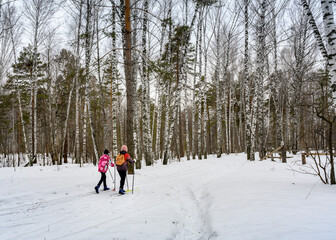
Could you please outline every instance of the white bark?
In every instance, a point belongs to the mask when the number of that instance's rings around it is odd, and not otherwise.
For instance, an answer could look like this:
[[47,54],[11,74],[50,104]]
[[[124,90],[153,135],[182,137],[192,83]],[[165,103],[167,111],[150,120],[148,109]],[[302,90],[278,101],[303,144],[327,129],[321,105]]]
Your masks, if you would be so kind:
[[[218,26],[216,34],[216,62],[215,71],[216,91],[216,115],[217,135],[217,158],[220,158],[222,153],[222,149],[221,147],[222,143],[221,139],[222,133],[222,104],[221,100],[222,94],[221,87],[222,83],[220,80],[220,63],[221,65],[220,58],[220,25],[218,24]],[[217,21],[219,24],[219,19],[218,17]]]
[[[171,141],[170,140],[172,137],[172,131],[171,127],[173,123],[172,122],[172,107],[171,109],[172,104],[171,102],[173,97],[171,95],[171,80],[166,79],[164,85],[164,89],[162,90],[164,99],[165,100],[164,113],[164,128],[163,135],[164,133],[163,140],[163,145],[164,149],[163,162],[164,165],[168,164],[168,160],[170,159],[170,145]],[[173,25],[169,24],[168,29],[168,44],[171,45],[172,33],[172,26]],[[169,1],[168,12],[168,17],[171,18],[172,6],[172,0]],[[171,46],[168,46],[167,55],[167,61],[170,61],[171,54]],[[168,72],[171,72],[172,68],[171,63],[168,68],[169,69],[164,69]]]
[[[200,127],[199,125],[199,121],[198,117],[196,120],[196,112],[198,116],[198,111],[199,105],[197,99],[198,96],[196,94],[197,78],[198,74],[197,73],[197,59],[199,55],[199,38],[200,32],[199,25],[198,25],[196,33],[196,42],[195,47],[196,45],[194,64],[193,88],[192,109],[192,129],[196,129],[192,133],[192,158],[195,159],[198,152],[200,148],[199,143],[200,143],[199,138],[199,134],[200,135],[198,131]],[[199,15],[200,17],[200,12]]]
[[199,48],[199,62],[198,77],[199,91],[197,105],[198,115],[197,124],[197,128],[196,128],[198,132],[197,134],[198,138],[197,148],[198,152],[198,159],[201,160],[202,158],[202,125],[202,118],[203,114],[202,109],[202,103],[204,103],[204,90],[202,76],[202,60],[203,56],[202,47],[202,37],[203,33],[202,29],[203,21],[203,7],[200,12],[198,27],[199,36],[198,45],[195,46]]
[[204,115],[203,124],[203,139],[204,145],[203,154],[205,159],[207,159],[208,148],[209,144],[208,139],[208,124],[209,118],[207,108],[207,101],[206,97],[207,89],[207,75],[208,55],[208,49],[206,45],[206,41],[207,21],[207,15],[206,13],[205,18],[203,31],[203,36],[204,42],[203,46],[204,50],[204,62],[205,60],[204,67],[204,72],[203,91],[203,117]]
[[80,100],[79,91],[81,86],[80,85],[79,81],[80,61],[80,38],[81,34],[82,14],[83,0],[81,0],[79,4],[78,24],[76,40],[76,76],[75,74],[76,88],[75,111],[76,117],[75,115],[76,129],[75,134],[76,154],[76,162],[80,164],[81,167],[83,163],[82,153],[81,155],[80,148],[80,117],[79,113],[80,109]]
[[151,146],[151,142],[150,137],[151,139],[150,128],[150,101],[149,96],[150,98],[149,87],[149,79],[146,55],[147,57],[147,37],[148,5],[148,1],[146,0],[144,3],[144,13],[143,17],[142,36],[142,93],[143,97],[142,101],[143,117],[142,115],[143,136],[144,140],[143,145],[143,153],[147,166],[152,164]]
[[112,44],[111,65],[111,97],[112,105],[111,103],[112,119],[112,155],[115,159],[118,153],[117,142],[117,111],[118,107],[117,96],[118,89],[117,88],[118,85],[117,80],[117,65],[116,44],[116,6],[114,6],[114,2],[113,0],[112,19]]
[[250,96],[251,90],[250,92],[249,70],[249,0],[244,0],[244,13],[245,31],[244,36],[245,40],[244,53],[244,101],[245,101],[244,105],[245,109],[244,108],[245,114],[245,140],[246,148],[247,160],[251,160],[251,139],[251,120],[252,116],[251,107]]
[[[85,51],[85,90],[84,97],[85,101],[84,106],[84,111],[83,134],[83,152],[85,155],[85,159],[87,163],[87,156],[86,152],[87,146],[87,117],[89,117],[89,123],[92,123],[91,116],[89,101],[90,101],[89,94],[90,71],[90,66],[92,50],[93,30],[92,21],[93,1],[91,0],[87,0],[86,3],[86,18]],[[96,144],[93,133],[94,131],[93,126],[94,125],[90,124],[91,128],[91,134],[94,151],[96,160],[98,161],[98,157]]]
[[[334,19],[333,6],[334,1],[330,0],[321,0],[321,8],[323,16],[324,33],[326,40],[326,42],[323,41],[321,32],[316,23],[316,21],[310,9],[310,7],[306,0],[301,0],[304,10],[309,19],[309,22],[313,30],[314,36],[319,48],[322,55],[327,64],[327,68],[329,73],[329,78],[331,81],[331,89],[334,90],[336,89],[336,28]],[[333,96],[335,100],[335,91],[333,91]]]
[[[18,98],[19,108],[19,112],[20,122],[22,125],[22,129],[24,144],[25,151],[28,152],[28,156],[29,154],[29,149],[27,146],[27,141],[26,134],[25,123],[23,117],[22,107],[21,98],[21,93],[18,79],[16,78],[17,98]],[[10,39],[12,46],[13,55],[14,59],[14,64],[17,64],[16,59],[17,61],[16,48],[17,44],[15,40],[14,28],[12,20],[16,21],[14,20],[16,19],[12,19],[13,15],[9,14],[8,19],[10,27],[11,26],[9,31],[10,35]],[[13,13],[10,9],[10,13],[14,14]],[[19,166],[19,162],[18,160],[18,164]]]
[[[326,38],[326,49],[328,53],[328,66],[329,78],[331,81],[332,87],[335,91],[336,89],[336,27],[334,17],[334,13],[333,9],[334,5],[334,1],[332,0],[321,0],[321,5],[323,17],[323,21],[324,31]],[[336,97],[336,93],[334,91],[332,96]]]

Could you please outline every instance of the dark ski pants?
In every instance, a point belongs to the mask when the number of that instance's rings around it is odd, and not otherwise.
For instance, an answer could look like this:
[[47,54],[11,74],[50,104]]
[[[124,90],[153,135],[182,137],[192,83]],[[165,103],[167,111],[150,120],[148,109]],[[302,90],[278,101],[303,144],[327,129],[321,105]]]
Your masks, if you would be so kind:
[[101,178],[98,184],[97,185],[99,188],[102,183],[103,181],[104,188],[107,188],[106,181],[106,174],[102,172],[100,172],[101,174]]
[[119,174],[121,179],[120,180],[120,189],[123,189],[124,188],[125,180],[127,172],[128,171],[118,171]]

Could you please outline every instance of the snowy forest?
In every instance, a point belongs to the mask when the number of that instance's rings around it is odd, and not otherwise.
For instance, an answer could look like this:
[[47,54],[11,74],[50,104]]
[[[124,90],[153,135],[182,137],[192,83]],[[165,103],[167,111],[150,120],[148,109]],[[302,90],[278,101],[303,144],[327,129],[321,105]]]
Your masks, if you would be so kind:
[[[149,166],[159,161],[165,165],[184,157],[188,159],[205,159],[210,154],[218,155],[245,152],[248,160],[258,160],[271,151],[282,146],[282,162],[286,162],[286,152],[296,153],[300,151],[320,150],[331,153],[334,145],[334,124],[336,117],[333,95],[333,87],[336,80],[336,28],[334,17],[335,2],[331,0],[235,0],[229,1],[213,0],[27,0],[1,0],[0,8],[0,158],[7,160],[1,166],[14,166],[31,165],[38,162],[44,165],[68,163],[69,159],[78,164],[91,163],[96,164],[104,149],[109,149],[112,156],[116,156],[122,144],[127,144],[131,156],[137,160],[135,168],[140,169],[142,164]],[[333,170],[333,153],[329,159]]]

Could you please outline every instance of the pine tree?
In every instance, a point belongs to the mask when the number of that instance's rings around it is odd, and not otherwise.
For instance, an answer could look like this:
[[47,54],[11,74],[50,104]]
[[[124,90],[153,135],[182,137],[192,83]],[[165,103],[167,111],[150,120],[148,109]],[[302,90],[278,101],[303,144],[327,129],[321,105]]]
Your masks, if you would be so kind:
[[38,84],[37,86],[38,78],[38,47],[41,41],[42,37],[41,37],[50,21],[56,10],[55,5],[53,0],[30,0],[24,2],[24,6],[27,11],[24,12],[32,31],[33,39],[32,38],[33,46],[32,44],[33,52],[33,67],[32,69],[33,77],[31,80],[32,87],[31,92],[31,107],[32,105],[31,120],[32,127],[31,134],[31,148],[32,146],[30,161],[30,165],[32,166],[34,161],[36,161],[37,143],[37,112],[36,108],[37,104],[37,92]]
[[[35,147],[34,142],[36,135],[34,132],[34,122],[36,125],[37,119],[33,118],[36,107],[34,103],[38,101],[33,99],[38,97],[37,92],[37,88],[35,91],[33,82],[36,81],[36,86],[43,86],[42,82],[45,80],[45,72],[46,64],[43,63],[40,58],[40,53],[35,53],[32,45],[28,45],[28,47],[24,47],[22,52],[20,52],[19,56],[16,63],[12,65],[13,70],[13,74],[9,77],[15,80],[18,88],[20,92],[24,95],[29,96],[30,102],[30,122],[31,126],[30,131],[30,138],[31,152],[29,149],[28,153],[33,153],[34,147]],[[34,158],[30,157],[30,163],[32,166],[32,159]],[[23,103],[23,101],[21,105],[26,105],[29,103]]]

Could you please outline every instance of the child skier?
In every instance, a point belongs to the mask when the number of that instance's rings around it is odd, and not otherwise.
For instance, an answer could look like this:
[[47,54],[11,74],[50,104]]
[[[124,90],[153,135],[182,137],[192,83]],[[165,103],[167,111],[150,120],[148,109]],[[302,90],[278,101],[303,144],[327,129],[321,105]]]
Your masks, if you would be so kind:
[[98,170],[101,174],[101,178],[96,187],[94,188],[97,194],[99,193],[99,188],[101,184],[102,182],[104,186],[104,191],[109,190],[109,189],[106,184],[106,173],[108,169],[108,165],[111,165],[109,166],[114,167],[114,165],[111,159],[108,154],[109,154],[109,152],[106,148],[104,151],[104,153],[101,157],[99,161],[98,168]]
[[120,180],[120,185],[119,194],[125,194],[124,187],[125,180],[128,168],[128,161],[129,163],[133,163],[135,162],[127,152],[127,146],[125,145],[124,144],[121,148],[120,154],[117,156],[116,161],[117,169],[121,179]]

